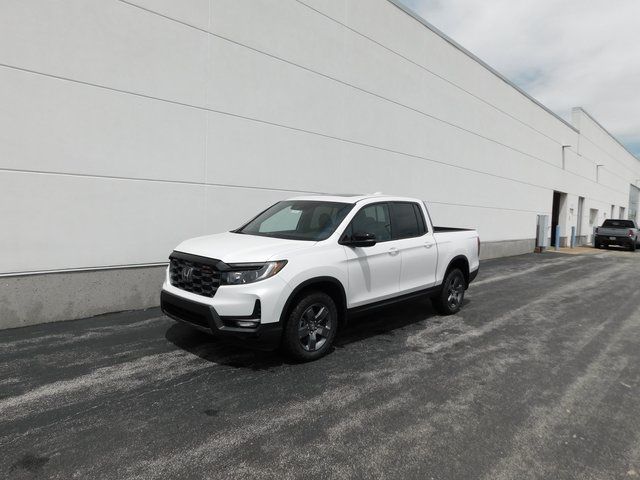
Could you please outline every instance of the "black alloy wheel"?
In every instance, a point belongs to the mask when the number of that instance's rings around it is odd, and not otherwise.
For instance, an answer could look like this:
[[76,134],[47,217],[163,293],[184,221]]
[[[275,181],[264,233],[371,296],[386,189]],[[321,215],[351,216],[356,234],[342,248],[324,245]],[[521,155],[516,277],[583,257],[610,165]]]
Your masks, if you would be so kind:
[[448,272],[445,277],[441,291],[436,296],[432,298],[432,302],[435,308],[440,314],[449,315],[457,313],[463,305],[465,292],[467,286],[465,278],[461,270],[454,268]]
[[282,346],[285,352],[294,359],[300,361],[308,361],[315,360],[325,355],[330,350],[337,332],[338,322],[338,317],[336,305],[332,298],[324,292],[316,291],[305,294],[299,298],[290,313],[284,328]]

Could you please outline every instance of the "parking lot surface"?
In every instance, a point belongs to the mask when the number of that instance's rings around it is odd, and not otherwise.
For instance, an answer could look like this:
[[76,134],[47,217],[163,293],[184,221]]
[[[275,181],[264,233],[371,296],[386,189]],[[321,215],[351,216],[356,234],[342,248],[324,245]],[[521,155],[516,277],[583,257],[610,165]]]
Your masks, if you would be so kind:
[[596,479],[640,478],[640,253],[604,251],[594,255],[530,255],[484,262],[477,280],[468,291],[463,311],[452,317],[438,317],[426,301],[415,301],[357,317],[340,335],[336,349],[320,361],[306,364],[289,364],[275,353],[261,353],[229,346],[163,317],[158,310],[114,314],[83,320],[0,331],[0,478],[120,479],[208,478]]

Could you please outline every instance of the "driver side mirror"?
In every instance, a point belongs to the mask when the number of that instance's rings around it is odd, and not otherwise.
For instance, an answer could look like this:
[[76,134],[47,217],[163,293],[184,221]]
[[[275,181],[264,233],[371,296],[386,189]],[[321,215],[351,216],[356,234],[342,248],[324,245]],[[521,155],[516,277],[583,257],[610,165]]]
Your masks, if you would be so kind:
[[352,247],[369,247],[374,246],[377,242],[375,234],[366,232],[358,232],[353,234],[351,238],[344,241],[343,244]]

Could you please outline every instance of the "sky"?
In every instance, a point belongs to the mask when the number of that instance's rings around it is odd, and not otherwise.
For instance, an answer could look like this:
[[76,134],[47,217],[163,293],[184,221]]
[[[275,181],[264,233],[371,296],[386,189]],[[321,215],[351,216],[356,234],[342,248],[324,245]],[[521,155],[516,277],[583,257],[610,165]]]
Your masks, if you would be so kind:
[[543,104],[564,118],[570,121],[571,107],[581,106],[631,151],[640,158],[640,0],[400,0],[423,18],[479,57]]

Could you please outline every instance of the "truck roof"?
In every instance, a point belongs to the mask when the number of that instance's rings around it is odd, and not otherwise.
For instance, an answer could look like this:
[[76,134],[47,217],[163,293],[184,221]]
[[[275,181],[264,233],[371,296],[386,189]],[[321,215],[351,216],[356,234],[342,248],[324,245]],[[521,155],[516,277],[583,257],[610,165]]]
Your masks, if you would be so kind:
[[351,203],[356,203],[360,201],[371,199],[394,201],[407,201],[420,202],[421,200],[415,198],[385,195],[378,193],[372,194],[319,194],[300,196],[287,199],[290,200],[311,200],[332,202]]

